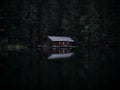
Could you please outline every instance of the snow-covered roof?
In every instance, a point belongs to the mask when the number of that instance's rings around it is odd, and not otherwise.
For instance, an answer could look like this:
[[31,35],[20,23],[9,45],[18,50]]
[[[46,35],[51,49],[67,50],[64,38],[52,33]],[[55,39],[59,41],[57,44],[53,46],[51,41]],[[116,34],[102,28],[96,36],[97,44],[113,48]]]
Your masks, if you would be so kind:
[[65,41],[74,42],[74,40],[69,37],[65,37],[57,36],[48,36],[48,38],[52,41]]
[[68,58],[72,56],[73,55],[75,54],[72,52],[70,53],[58,54],[52,54],[47,58],[51,60],[52,59],[57,59]]

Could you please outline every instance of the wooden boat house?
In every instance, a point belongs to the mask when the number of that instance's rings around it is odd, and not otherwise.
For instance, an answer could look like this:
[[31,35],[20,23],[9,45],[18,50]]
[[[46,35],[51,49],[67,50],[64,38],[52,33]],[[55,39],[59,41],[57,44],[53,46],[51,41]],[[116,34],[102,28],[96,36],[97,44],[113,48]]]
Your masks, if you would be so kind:
[[74,43],[74,40],[69,37],[53,36],[47,36],[47,38],[45,40],[44,47],[47,47],[45,46],[50,47],[72,47]]

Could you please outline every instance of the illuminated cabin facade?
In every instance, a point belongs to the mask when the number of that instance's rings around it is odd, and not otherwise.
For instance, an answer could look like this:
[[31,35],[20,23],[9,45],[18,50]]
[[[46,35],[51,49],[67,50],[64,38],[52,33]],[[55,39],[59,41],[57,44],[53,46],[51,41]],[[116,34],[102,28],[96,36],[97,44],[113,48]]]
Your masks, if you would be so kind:
[[74,40],[69,37],[53,36],[47,36],[47,38],[45,40],[44,46],[47,47],[45,46],[52,47],[72,47],[74,43]]

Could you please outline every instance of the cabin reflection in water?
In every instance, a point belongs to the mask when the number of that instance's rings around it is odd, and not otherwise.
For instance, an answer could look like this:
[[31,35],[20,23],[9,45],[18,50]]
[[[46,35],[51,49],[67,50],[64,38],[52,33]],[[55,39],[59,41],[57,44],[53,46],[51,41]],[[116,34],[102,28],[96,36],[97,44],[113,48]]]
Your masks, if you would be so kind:
[[[69,58],[74,55],[74,52],[72,52],[72,49],[68,48],[51,48],[49,51],[48,58],[49,60],[60,59]],[[47,51],[47,53],[48,53],[48,52]]]
[[68,58],[72,56],[73,55],[75,54],[73,53],[67,53],[63,54],[52,54],[47,58],[50,59],[57,59]]

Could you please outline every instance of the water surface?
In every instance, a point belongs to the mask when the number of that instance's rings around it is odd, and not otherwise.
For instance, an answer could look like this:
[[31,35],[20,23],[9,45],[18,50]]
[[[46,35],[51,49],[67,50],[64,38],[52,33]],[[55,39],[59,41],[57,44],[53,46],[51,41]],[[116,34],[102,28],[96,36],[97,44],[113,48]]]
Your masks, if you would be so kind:
[[[40,89],[38,90],[54,89],[59,90],[57,89],[66,90],[72,89],[75,90],[101,90],[111,88],[113,84],[113,82],[116,82],[116,80],[119,80],[119,73],[118,75],[119,67],[119,61],[117,57],[118,55],[114,53],[114,50],[106,50],[97,48],[89,49],[84,48],[70,49],[58,49],[54,48],[54,49],[47,50],[49,49],[37,49],[33,50],[29,49],[25,50],[15,50],[7,51],[9,50],[0,51],[0,75],[1,89],[14,89],[19,90],[17,89],[24,90],[29,90],[27,89],[33,90]],[[113,57],[115,56],[116,58]]]

